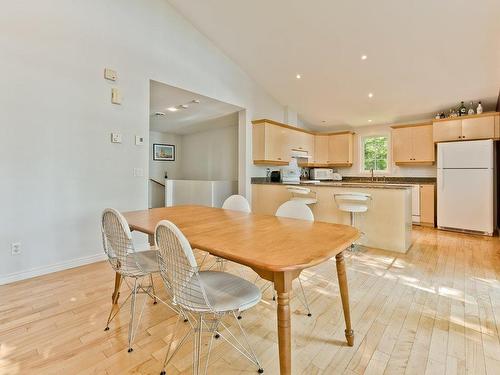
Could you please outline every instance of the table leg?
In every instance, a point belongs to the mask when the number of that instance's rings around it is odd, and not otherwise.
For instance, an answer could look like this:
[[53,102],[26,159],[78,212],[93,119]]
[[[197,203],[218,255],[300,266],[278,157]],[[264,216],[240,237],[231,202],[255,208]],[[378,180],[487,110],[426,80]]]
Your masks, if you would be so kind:
[[117,272],[115,274],[115,282],[114,291],[112,295],[112,300],[113,304],[117,304],[120,294],[120,288],[122,280],[122,279],[121,275]]
[[354,331],[352,330],[350,313],[349,300],[348,286],[346,274],[344,256],[342,251],[341,253],[337,254],[336,257],[337,274],[338,278],[343,310],[346,325],[345,334],[346,339],[349,346],[353,346],[354,342]]
[[277,314],[278,336],[279,355],[280,365],[280,375],[291,375],[291,331],[290,304],[289,306],[291,295],[291,277],[285,273],[275,274],[274,284],[277,294]]

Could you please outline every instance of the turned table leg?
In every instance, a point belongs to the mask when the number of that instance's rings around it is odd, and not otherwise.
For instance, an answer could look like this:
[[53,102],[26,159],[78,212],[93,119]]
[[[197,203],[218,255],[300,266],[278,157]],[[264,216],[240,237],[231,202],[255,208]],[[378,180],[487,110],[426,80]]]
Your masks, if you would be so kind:
[[114,291],[112,295],[112,300],[113,304],[117,304],[120,294],[120,288],[122,280],[122,279],[121,275],[117,272],[115,274],[115,282]]
[[275,275],[275,279],[274,283],[277,294],[277,314],[278,336],[279,355],[280,367],[280,375],[291,375],[291,323],[290,304],[289,306],[291,295],[291,276],[285,273],[280,273]]
[[349,300],[348,286],[346,274],[344,256],[342,251],[341,253],[337,254],[336,257],[337,274],[338,278],[343,310],[346,325],[345,334],[346,339],[349,346],[353,346],[354,342],[354,331],[352,330],[350,313]]

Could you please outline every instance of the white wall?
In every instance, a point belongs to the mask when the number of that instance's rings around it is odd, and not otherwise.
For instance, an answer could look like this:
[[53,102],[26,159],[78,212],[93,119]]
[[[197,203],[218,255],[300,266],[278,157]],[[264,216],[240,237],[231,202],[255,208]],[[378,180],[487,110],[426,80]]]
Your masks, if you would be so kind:
[[[195,92],[247,109],[239,136],[241,167],[239,171],[240,188],[243,193],[249,192],[251,171],[251,119],[267,117],[283,122],[283,107],[273,99],[238,66],[211,43],[163,0],[138,1],[134,0],[22,0],[13,2],[4,2],[0,14],[0,83],[0,120],[2,135],[0,139],[0,168],[2,172],[0,187],[0,283],[92,260],[102,252],[98,219],[103,208],[111,206],[123,211],[147,208],[147,173],[149,153],[148,142],[143,146],[134,146],[134,135],[149,137],[149,80],[152,79]],[[110,89],[113,85],[121,89],[124,98],[121,106],[110,104]],[[104,67],[116,68],[119,78],[114,85],[102,79]],[[22,255],[10,256],[10,244],[16,241],[22,242]],[[123,134],[123,144],[110,144],[110,134],[113,130]],[[133,177],[133,168],[143,169],[144,176]]]
[[238,128],[236,123],[235,125],[184,135],[182,138],[182,152],[181,156],[182,174],[182,179],[203,180],[232,180],[236,181],[238,178]]
[[[384,135],[389,136],[389,143],[391,142],[391,127],[388,125],[379,125],[375,126],[370,126],[354,128],[355,135],[354,144],[354,162],[351,168],[339,168],[338,170],[342,175],[349,176],[362,176],[366,174],[361,172],[361,138],[365,136]],[[392,160],[392,153],[391,144],[389,144],[389,162],[390,167],[388,172],[379,173],[382,175],[398,177],[436,177],[437,172],[435,165],[431,166],[426,166],[400,167],[395,165]]]

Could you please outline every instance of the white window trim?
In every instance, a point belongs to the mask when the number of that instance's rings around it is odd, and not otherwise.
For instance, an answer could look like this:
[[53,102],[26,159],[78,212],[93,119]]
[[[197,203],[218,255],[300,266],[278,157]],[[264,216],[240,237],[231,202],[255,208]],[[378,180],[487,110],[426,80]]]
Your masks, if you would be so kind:
[[390,133],[386,132],[378,132],[374,133],[371,133],[363,135],[359,137],[359,162],[360,160],[359,169],[359,173],[369,175],[371,174],[370,170],[365,170],[364,167],[365,162],[364,157],[364,141],[366,138],[379,137],[387,137],[387,165],[385,170],[374,170],[374,175],[390,175],[391,173],[392,158],[391,151],[392,150],[391,143],[391,137]]

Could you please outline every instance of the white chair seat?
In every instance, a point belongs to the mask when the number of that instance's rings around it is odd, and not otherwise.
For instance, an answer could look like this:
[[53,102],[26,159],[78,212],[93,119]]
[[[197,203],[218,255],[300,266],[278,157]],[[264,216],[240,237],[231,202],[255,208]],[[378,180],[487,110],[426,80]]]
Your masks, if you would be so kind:
[[[148,250],[144,251],[138,251],[134,254],[128,254],[127,259],[129,274],[132,274],[136,276],[159,272],[159,267],[157,257],[158,250]],[[137,264],[139,267],[138,269]]]
[[[203,285],[207,297],[212,309],[218,312],[243,311],[248,309],[258,304],[262,297],[260,289],[256,286],[248,281],[239,277],[226,272],[210,271],[200,271],[199,276],[200,280]],[[191,282],[198,283],[198,279],[194,277]]]
[[291,200],[298,201],[305,203],[306,205],[313,204],[317,203],[319,201],[315,198],[310,198],[304,197],[306,198],[300,197],[292,197]]
[[342,211],[349,212],[362,213],[367,211],[368,209],[369,208],[365,205],[360,205],[352,203],[346,203],[340,203],[338,204],[338,208]]

